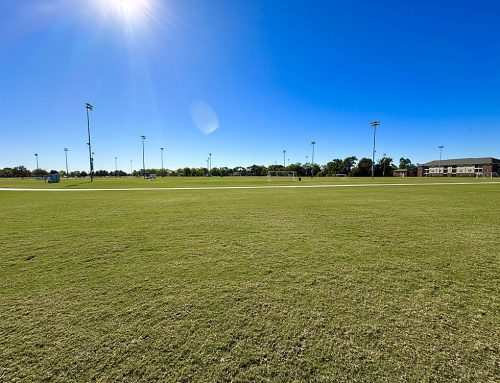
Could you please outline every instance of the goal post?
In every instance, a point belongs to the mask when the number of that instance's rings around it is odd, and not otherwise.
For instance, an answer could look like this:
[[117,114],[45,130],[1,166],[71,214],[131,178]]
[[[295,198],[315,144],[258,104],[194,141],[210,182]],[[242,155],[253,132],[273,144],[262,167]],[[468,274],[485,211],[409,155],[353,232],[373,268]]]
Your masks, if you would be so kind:
[[283,178],[295,180],[297,176],[296,171],[268,171],[267,178],[268,176],[268,180],[270,180],[278,178]]

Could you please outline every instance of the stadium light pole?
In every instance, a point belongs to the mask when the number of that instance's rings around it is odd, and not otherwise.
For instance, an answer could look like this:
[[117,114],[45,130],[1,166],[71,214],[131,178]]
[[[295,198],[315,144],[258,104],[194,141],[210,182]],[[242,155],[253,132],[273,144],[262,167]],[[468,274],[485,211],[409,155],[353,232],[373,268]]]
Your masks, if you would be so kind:
[[65,156],[66,172],[66,176],[69,177],[68,162],[67,154],[68,152],[68,148],[64,148]]
[[380,122],[378,121],[374,121],[369,124],[374,128],[373,145],[372,160],[372,164],[371,175],[372,179],[374,178],[375,162],[376,143],[376,129],[380,124]]
[[441,177],[441,167],[442,155],[442,151],[444,147],[443,145],[439,145],[438,148],[440,149],[439,166],[438,173],[438,177]]
[[286,150],[283,150],[283,166],[286,167],[286,160],[285,162],[286,154]]
[[305,156],[306,160],[304,168],[305,168],[305,174],[306,172],[305,176],[307,177],[307,169],[308,159],[308,155]]
[[91,145],[90,123],[89,120],[89,111],[93,111],[93,107],[90,103],[86,103],[85,108],[86,106],[87,117],[88,137],[88,141],[89,153],[90,173],[90,179],[92,183],[93,181],[93,176],[94,178],[93,171],[94,173],[93,159]]
[[130,174],[132,177],[133,171],[132,164],[133,162],[134,161],[130,160]]
[[386,153],[384,153],[383,156],[383,177],[385,177],[386,161]]
[[145,147],[144,142],[146,138],[146,136],[142,135],[140,137],[142,141],[142,151],[143,169],[143,178],[146,179],[145,170]]
[[163,147],[162,147],[160,148],[161,152],[161,165],[162,177],[164,173],[163,153],[164,149]]
[[36,167],[37,171],[39,169],[38,158],[38,153],[34,153],[34,154],[36,161]]
[[114,160],[115,158],[115,176],[117,176],[117,157],[115,156]]
[[314,177],[314,151],[316,142],[315,141],[311,141],[312,148],[311,171],[311,177]]
[[212,153],[209,153],[209,175],[211,178],[211,165]]

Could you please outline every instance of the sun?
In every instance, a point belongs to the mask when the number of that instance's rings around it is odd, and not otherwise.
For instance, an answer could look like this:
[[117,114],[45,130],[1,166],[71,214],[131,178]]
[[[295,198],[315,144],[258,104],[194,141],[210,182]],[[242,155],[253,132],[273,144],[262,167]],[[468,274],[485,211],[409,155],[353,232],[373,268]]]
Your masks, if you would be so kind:
[[149,5],[147,0],[104,0],[103,3],[108,3],[107,5],[111,12],[115,14],[116,16],[121,17],[126,20],[130,20],[134,17],[148,9]]
[[94,0],[94,4],[100,15],[104,19],[108,22],[113,22],[129,29],[136,29],[144,27],[153,22],[158,12],[158,0]]

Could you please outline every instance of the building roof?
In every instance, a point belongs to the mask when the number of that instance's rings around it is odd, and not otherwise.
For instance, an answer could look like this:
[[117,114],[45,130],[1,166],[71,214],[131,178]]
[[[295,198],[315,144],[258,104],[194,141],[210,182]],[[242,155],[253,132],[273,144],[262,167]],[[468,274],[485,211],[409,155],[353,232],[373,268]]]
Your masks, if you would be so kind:
[[424,164],[424,166],[439,166],[441,163],[441,166],[451,166],[455,165],[459,166],[470,165],[498,164],[500,164],[500,160],[492,157],[484,157],[480,158],[472,158],[450,159],[444,160],[438,161],[440,160],[434,160]]

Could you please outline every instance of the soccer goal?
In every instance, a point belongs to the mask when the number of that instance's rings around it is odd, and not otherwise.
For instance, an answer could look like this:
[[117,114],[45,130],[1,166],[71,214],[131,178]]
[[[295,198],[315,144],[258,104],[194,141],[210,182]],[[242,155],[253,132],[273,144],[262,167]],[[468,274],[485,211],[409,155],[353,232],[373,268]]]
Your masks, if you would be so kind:
[[488,175],[484,175],[483,173],[477,173],[475,176],[476,179],[494,178],[499,178],[499,176],[497,172],[493,172]]
[[296,180],[296,171],[268,171],[268,175],[267,173],[268,180],[277,179],[281,179],[285,178],[287,179]]

